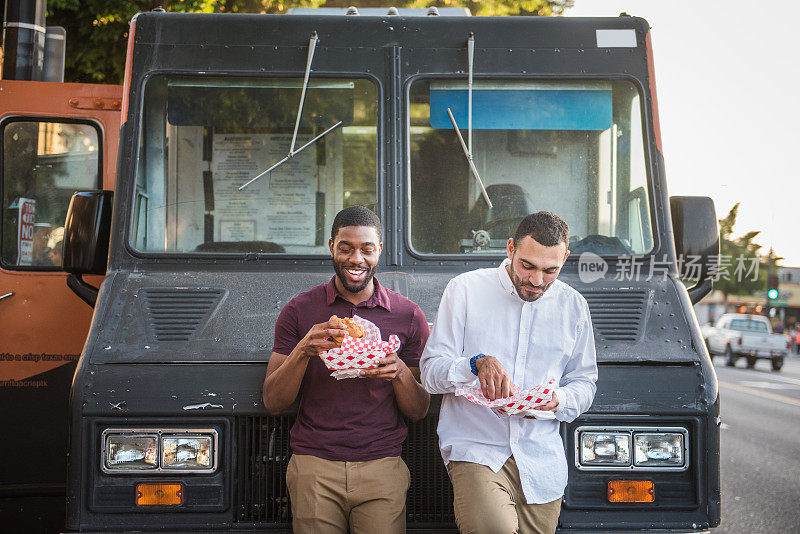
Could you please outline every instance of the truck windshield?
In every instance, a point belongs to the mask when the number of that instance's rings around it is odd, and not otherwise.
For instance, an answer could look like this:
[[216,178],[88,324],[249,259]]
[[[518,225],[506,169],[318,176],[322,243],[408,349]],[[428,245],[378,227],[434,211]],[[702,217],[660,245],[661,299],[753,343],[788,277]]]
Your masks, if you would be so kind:
[[730,329],[745,332],[751,332],[766,333],[768,332],[767,325],[763,322],[745,319],[733,319],[730,324]]
[[139,251],[154,253],[267,253],[301,255],[329,255],[327,243],[335,213],[354,204],[376,209],[377,94],[374,83],[360,79],[311,79],[307,90],[295,146],[295,151],[341,120],[343,124],[240,191],[240,187],[287,156],[290,150],[302,87],[302,78],[216,78],[161,75],[151,78],[146,85],[130,244]]
[[627,81],[475,81],[472,94],[472,150],[474,162],[494,207],[490,209],[469,166],[448,114],[450,109],[466,141],[468,122],[468,94],[466,81],[420,80],[410,87],[410,245],[417,254],[504,254],[507,240],[525,215],[540,210],[552,211],[566,220],[571,232],[570,248],[573,253],[592,252],[603,255],[647,254],[653,246],[640,98],[635,86]]

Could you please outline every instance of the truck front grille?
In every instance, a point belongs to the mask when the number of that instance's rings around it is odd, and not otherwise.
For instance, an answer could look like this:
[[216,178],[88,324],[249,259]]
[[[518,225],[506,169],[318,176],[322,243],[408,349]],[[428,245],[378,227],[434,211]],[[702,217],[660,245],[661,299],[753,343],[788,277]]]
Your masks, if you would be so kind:
[[[293,416],[251,416],[237,418],[237,458],[235,490],[236,522],[266,526],[289,525],[291,518],[291,509],[285,481],[286,466],[290,457],[289,431],[294,421]],[[438,409],[423,420],[409,426],[409,436],[403,446],[402,456],[411,473],[411,483],[407,498],[407,527],[412,528],[422,526],[429,528],[444,527],[451,528],[455,526],[452,505],[453,499],[452,488],[439,452],[436,430],[438,419]]]
[[238,452],[237,457],[235,489],[236,507],[236,518],[238,522],[255,523],[288,524],[291,518],[288,492],[285,482],[286,469],[291,454],[289,444],[289,431],[294,422],[294,417],[280,416],[250,416],[238,418],[237,423]]

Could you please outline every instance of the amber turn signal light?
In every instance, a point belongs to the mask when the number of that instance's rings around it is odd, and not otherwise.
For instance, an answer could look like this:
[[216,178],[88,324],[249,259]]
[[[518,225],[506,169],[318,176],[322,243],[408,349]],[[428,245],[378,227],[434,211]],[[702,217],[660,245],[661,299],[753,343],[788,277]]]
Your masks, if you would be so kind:
[[154,506],[181,505],[183,502],[183,486],[179,483],[145,483],[136,485],[136,506]]
[[654,485],[653,481],[635,480],[614,480],[608,482],[607,497],[609,502],[654,502],[655,498]]

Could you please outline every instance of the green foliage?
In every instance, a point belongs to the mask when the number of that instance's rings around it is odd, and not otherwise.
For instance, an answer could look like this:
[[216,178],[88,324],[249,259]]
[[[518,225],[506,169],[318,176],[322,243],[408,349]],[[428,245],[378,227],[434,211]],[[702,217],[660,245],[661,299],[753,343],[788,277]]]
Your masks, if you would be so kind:
[[[427,7],[431,6],[442,7],[467,7],[473,15],[484,16],[527,15],[548,16],[561,15],[565,10],[573,5],[573,0],[527,0],[505,1],[501,0],[487,1],[476,1],[442,0],[432,2],[428,0],[411,1],[395,3],[395,7]],[[378,5],[386,5],[388,4],[379,2]]]
[[[732,295],[752,295],[755,291],[764,290],[766,286],[767,272],[767,260],[759,255],[759,251],[762,247],[754,241],[760,231],[750,231],[739,237],[733,237],[733,228],[736,222],[739,206],[739,202],[732,207],[727,216],[719,220],[720,230],[720,258],[730,258],[731,264],[728,268],[729,277],[722,277],[714,283],[715,288],[721,291],[725,296]],[[747,262],[758,262],[758,275],[754,281],[753,276],[736,276],[734,272],[739,258],[743,258]]]
[[535,15],[544,16],[559,15],[573,5],[573,0],[488,0],[484,1],[454,0],[219,0],[49,0],[47,4],[47,25],[64,27],[67,32],[67,41],[65,72],[65,81],[74,82],[120,84],[123,79],[129,20],[139,11],[149,11],[158,7],[177,12],[258,13],[285,13],[287,9],[294,7],[347,7],[354,4],[360,7],[468,7],[473,15],[493,16],[498,15]]
[[[47,25],[63,26],[67,33],[67,43],[65,67],[65,81],[76,82],[121,84],[123,78],[129,21],[138,12],[151,10],[160,6],[171,11],[196,12],[212,12],[218,4],[227,2],[218,2],[211,0],[174,0],[170,1],[158,0],[153,1],[135,0],[49,0],[47,6]],[[257,6],[259,2],[251,0],[237,3]]]

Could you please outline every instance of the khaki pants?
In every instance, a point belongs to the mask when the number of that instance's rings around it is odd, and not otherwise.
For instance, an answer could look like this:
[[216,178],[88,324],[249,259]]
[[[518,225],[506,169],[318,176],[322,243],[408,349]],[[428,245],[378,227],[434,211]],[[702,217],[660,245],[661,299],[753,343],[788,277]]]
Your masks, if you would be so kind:
[[291,457],[287,470],[286,480],[291,499],[293,518],[293,531],[297,534],[390,534],[405,534],[406,520],[405,502],[410,480],[409,470],[400,457],[391,457],[365,462],[346,462],[325,460],[314,456],[296,454]]
[[560,512],[561,498],[545,504],[527,504],[521,486],[519,474],[515,460],[512,456],[506,462],[499,472],[495,473],[487,466],[470,462],[450,461],[448,468],[454,491],[454,506],[456,521],[461,534],[551,534],[555,532]]

